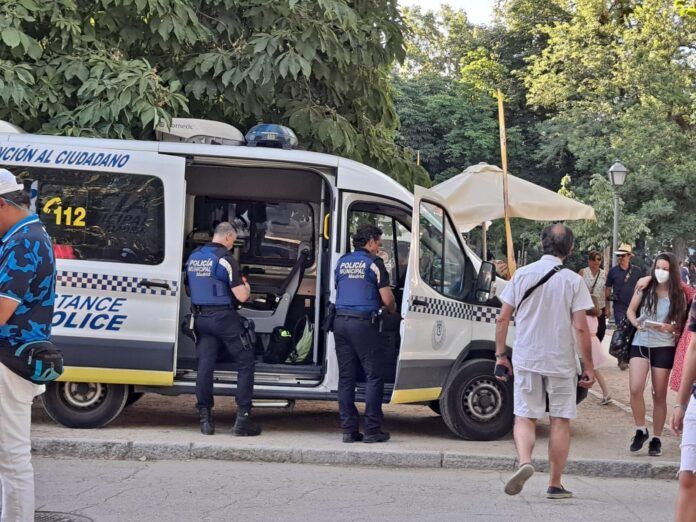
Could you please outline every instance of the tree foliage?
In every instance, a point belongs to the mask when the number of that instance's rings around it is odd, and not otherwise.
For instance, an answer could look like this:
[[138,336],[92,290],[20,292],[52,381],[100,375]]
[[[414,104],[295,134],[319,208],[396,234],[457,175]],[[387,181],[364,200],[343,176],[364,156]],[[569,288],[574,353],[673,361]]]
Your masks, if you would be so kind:
[[694,239],[696,216],[684,210],[694,202],[696,181],[696,71],[693,60],[696,49],[696,23],[676,17],[670,0],[625,1],[609,9],[603,1],[581,0],[574,3],[576,7],[570,20],[545,29],[549,38],[547,47],[532,59],[527,81],[530,103],[556,112],[543,126],[549,149],[566,150],[573,156],[580,180],[605,171],[615,158],[620,158],[631,172],[621,193],[625,203],[626,219],[635,218],[645,223],[652,235],[647,238],[654,248],[676,248],[685,254],[685,245]]
[[0,115],[30,131],[116,137],[149,137],[155,124],[179,114],[230,122],[245,128],[259,121],[286,123],[295,130],[305,148],[352,157],[379,168],[406,185],[429,183],[425,172],[416,166],[412,156],[393,145],[398,119],[393,103],[389,75],[393,62],[404,58],[403,25],[394,0],[362,1],[334,0],[301,1],[297,0],[5,0],[0,6],[0,94],[4,103]]
[[[495,23],[482,27],[466,23],[453,30],[454,11],[446,8],[436,12],[405,11],[404,19],[411,30],[407,40],[408,57],[397,81],[397,109],[404,122],[413,122],[414,130],[400,129],[400,143],[426,151],[423,162],[435,182],[457,172],[454,151],[468,145],[437,149],[418,129],[434,130],[443,121],[450,122],[450,135],[467,139],[471,127],[480,130],[467,143],[475,147],[460,159],[470,164],[485,161],[498,163],[496,110],[482,101],[497,87],[505,93],[509,171],[555,191],[569,174],[575,197],[595,206],[598,223],[574,223],[582,248],[611,244],[613,214],[612,190],[606,178],[606,171],[617,157],[629,168],[628,182],[621,190],[621,240],[634,242],[648,252],[669,248],[684,256],[687,246],[696,247],[696,215],[688,211],[696,199],[696,23],[692,0],[624,0],[613,2],[602,0],[498,0]],[[430,107],[431,94],[422,84],[437,74],[447,86],[448,107],[478,115],[478,119],[451,119],[452,110]],[[536,227],[514,223],[519,240],[528,243],[537,232]],[[414,96],[401,96],[401,92],[423,92],[423,104]],[[497,245],[498,227],[491,227],[491,244]],[[458,82],[466,95],[449,87]]]

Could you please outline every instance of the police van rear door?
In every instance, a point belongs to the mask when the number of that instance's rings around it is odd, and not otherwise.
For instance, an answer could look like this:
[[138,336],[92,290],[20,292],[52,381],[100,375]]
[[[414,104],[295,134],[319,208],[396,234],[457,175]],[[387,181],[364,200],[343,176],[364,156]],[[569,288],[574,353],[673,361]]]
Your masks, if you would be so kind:
[[160,385],[171,384],[173,379],[182,258],[185,185],[184,179],[185,159],[141,150],[129,150],[128,146],[143,148],[136,142],[118,142],[107,140],[77,140],[19,135],[0,143],[0,164],[20,177],[31,190],[31,208],[37,213],[53,240],[57,267],[57,297],[53,322],[53,340],[64,352],[66,368],[61,380],[70,381]]
[[438,399],[444,382],[455,359],[471,339],[473,306],[464,302],[465,295],[469,292],[475,271],[470,259],[466,255],[461,238],[455,227],[443,198],[433,191],[417,186],[414,191],[415,196],[412,218],[412,240],[409,257],[408,274],[402,307],[402,338],[392,401],[396,403],[424,402]]

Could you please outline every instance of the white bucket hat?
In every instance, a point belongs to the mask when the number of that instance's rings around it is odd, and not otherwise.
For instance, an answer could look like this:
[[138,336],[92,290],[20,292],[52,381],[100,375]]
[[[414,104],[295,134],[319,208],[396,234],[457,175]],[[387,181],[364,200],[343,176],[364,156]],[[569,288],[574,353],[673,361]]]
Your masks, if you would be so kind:
[[6,194],[22,190],[24,190],[24,185],[17,182],[16,178],[10,171],[6,169],[0,168],[0,195]]

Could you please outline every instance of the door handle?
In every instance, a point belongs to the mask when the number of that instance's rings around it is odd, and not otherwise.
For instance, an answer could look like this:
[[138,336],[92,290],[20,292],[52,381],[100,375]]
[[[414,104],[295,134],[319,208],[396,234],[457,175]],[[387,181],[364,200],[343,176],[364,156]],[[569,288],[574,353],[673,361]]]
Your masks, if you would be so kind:
[[419,306],[426,306],[428,305],[427,301],[420,299],[416,298],[412,300],[412,305]]
[[141,279],[138,284],[147,288],[160,288],[168,290],[170,289],[170,284],[165,281],[157,280]]

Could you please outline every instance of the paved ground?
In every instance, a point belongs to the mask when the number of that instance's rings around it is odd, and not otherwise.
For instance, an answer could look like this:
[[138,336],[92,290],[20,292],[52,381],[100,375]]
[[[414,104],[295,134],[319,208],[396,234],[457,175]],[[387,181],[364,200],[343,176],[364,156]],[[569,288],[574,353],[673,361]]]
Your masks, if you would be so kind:
[[373,520],[386,521],[497,521],[501,520],[528,521],[549,520],[584,521],[649,521],[670,520],[678,486],[672,481],[567,477],[565,486],[577,496],[573,500],[553,501],[544,498],[547,476],[536,474],[519,497],[507,497],[502,490],[507,473],[475,471],[435,470],[397,470],[385,468],[348,468],[306,465],[194,461],[185,462],[167,461],[156,462],[120,461],[60,460],[40,458],[35,460],[37,475],[37,510],[77,513],[100,522],[177,521],[199,520],[204,521],[233,520],[288,522]]
[[[205,437],[198,432],[193,396],[170,397],[150,395],[125,410],[118,419],[105,428],[97,430],[71,430],[54,424],[38,405],[34,408],[33,436],[37,438],[55,437],[77,440],[86,438],[117,441],[210,444],[254,447],[303,448],[374,451],[369,445],[347,445],[340,443],[337,404],[330,402],[298,402],[294,410],[282,409],[256,409],[257,419],[264,424],[265,434],[256,438],[236,438],[229,435],[234,419],[234,399],[229,397],[218,398],[215,412],[217,421],[218,433],[215,437]],[[678,441],[667,429],[663,439],[664,456],[657,458],[630,454],[628,447],[634,429],[631,414],[626,412],[628,401],[628,371],[621,372],[612,362],[603,370],[612,390],[611,394],[618,402],[608,406],[599,406],[597,397],[591,395],[580,406],[579,419],[574,422],[571,459],[607,459],[657,463],[679,461]],[[512,455],[514,451],[511,435],[494,442],[472,442],[459,440],[452,435],[439,417],[426,406],[387,406],[385,410],[385,428],[393,433],[393,440],[378,449],[386,451],[426,451],[455,452],[473,455]],[[545,457],[548,432],[548,420],[540,423],[537,457]],[[650,386],[645,394],[649,402]],[[670,393],[670,402],[675,394]]]

